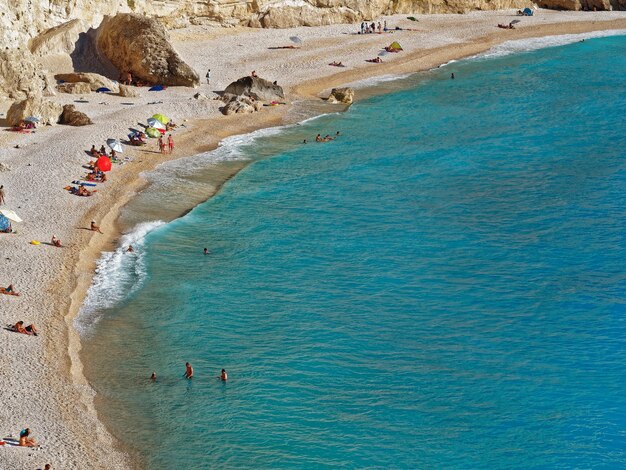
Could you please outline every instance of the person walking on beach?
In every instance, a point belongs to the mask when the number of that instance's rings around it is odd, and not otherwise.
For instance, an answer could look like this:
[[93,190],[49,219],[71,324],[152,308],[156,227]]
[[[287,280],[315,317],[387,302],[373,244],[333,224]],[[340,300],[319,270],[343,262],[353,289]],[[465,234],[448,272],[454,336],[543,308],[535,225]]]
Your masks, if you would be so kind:
[[165,145],[163,141],[163,137],[161,135],[158,139],[157,144],[158,142],[159,149],[161,153],[165,153]]
[[0,205],[1,205],[5,203],[5,195],[4,186],[2,185],[0,185]]
[[95,224],[95,221],[91,221],[90,230],[96,232],[103,234],[101,233],[103,233],[98,225]]
[[190,363],[186,362],[186,370],[184,376],[187,379],[191,379],[193,376],[193,369]]
[[169,134],[168,137],[168,146],[170,155],[173,151],[174,147],[174,142],[173,138],[171,134]]
[[210,75],[211,71],[209,68],[206,74],[206,78],[207,84],[210,84]]

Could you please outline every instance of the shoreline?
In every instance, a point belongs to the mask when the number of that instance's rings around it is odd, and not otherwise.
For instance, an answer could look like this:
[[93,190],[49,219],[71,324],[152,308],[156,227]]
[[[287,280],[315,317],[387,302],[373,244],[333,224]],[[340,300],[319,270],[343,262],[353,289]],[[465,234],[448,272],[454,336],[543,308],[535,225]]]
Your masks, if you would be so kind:
[[[78,219],[82,228],[89,224],[89,220],[97,220],[105,232],[104,237],[75,230],[69,240],[70,248],[55,270],[61,273],[45,290],[55,296],[53,302],[56,312],[45,335],[44,362],[49,365],[42,381],[51,388],[61,418],[79,442],[82,438],[85,443],[78,448],[86,453],[82,462],[72,461],[69,456],[57,455],[65,463],[64,468],[84,468],[83,461],[133,466],[138,464],[131,455],[112,451],[111,446],[123,450],[123,445],[106,429],[95,404],[95,393],[83,373],[80,350],[80,338],[74,327],[74,321],[82,305],[93,278],[95,265],[104,250],[114,247],[121,234],[119,223],[120,212],[148,183],[140,174],[154,170],[159,164],[169,160],[166,156],[147,163],[148,150],[131,152],[136,161],[122,172],[115,172],[111,182],[107,183],[105,194],[99,194],[98,206],[88,207]],[[288,88],[291,101],[314,99],[330,88],[383,75],[397,75],[422,72],[448,62],[474,56],[506,41],[565,34],[575,34],[626,28],[626,16],[620,19],[589,22],[579,21],[533,26],[505,32],[496,31],[465,44],[453,44],[407,53],[382,67],[362,67],[311,79]],[[289,124],[285,120],[294,104],[282,108],[268,108],[256,114],[228,116],[214,115],[207,119],[193,120],[183,134],[177,134],[177,160],[214,150],[224,138],[234,135],[242,135],[261,129]],[[95,426],[99,446],[92,448],[93,440],[88,441],[81,429],[89,428],[90,424]],[[241,167],[226,175],[213,193],[207,195],[205,201],[214,195],[223,184],[248,163],[242,162]],[[357,92],[359,100],[377,93],[374,90]],[[70,382],[53,374],[59,369],[67,375]],[[199,141],[198,136],[207,136],[218,126],[222,129]],[[83,411],[77,418],[76,403],[80,405]],[[60,319],[64,322],[62,327],[52,325]],[[77,422],[86,417],[90,417],[77,427]]]

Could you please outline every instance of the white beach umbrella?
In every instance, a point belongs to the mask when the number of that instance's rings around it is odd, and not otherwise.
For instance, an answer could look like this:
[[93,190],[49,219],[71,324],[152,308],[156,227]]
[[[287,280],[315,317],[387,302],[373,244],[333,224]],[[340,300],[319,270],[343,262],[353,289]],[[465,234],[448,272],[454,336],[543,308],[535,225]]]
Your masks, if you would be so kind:
[[0,209],[0,214],[4,215],[6,218],[14,222],[20,223],[22,220],[14,211],[6,209]]
[[40,119],[34,116],[30,116],[23,120],[29,122],[37,123],[41,120]]
[[154,118],[149,118],[147,119],[148,127],[152,127],[158,129],[166,129],[166,126],[158,120]]
[[294,44],[302,45],[302,39],[297,36],[293,36],[289,38]]
[[123,149],[122,144],[119,140],[110,138],[112,139],[107,139],[107,144],[110,148],[116,152],[121,153],[123,153]]

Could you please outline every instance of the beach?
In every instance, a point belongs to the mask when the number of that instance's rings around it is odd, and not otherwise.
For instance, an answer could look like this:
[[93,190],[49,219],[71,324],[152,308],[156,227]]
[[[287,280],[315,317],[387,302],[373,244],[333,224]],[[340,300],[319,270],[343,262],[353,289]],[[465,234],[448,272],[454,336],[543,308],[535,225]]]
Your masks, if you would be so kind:
[[[23,224],[13,224],[18,234],[2,235],[1,285],[13,284],[21,296],[0,298],[0,321],[5,325],[21,319],[35,323],[41,332],[37,338],[4,331],[0,349],[6,362],[0,373],[2,437],[15,436],[21,428],[30,427],[43,448],[38,449],[2,448],[1,468],[35,468],[49,462],[56,468],[132,468],[133,463],[99,420],[94,404],[94,393],[83,376],[80,355],[80,338],[72,326],[92,279],[99,254],[116,246],[121,233],[116,222],[120,209],[146,184],[140,175],[165,161],[195,155],[215,148],[224,137],[297,121],[290,106],[270,107],[251,115],[222,116],[217,109],[222,102],[213,100],[213,90],[221,90],[232,81],[255,70],[262,77],[277,82],[286,89],[289,101],[317,100],[331,88],[384,76],[393,76],[429,69],[454,60],[475,55],[506,41],[554,35],[626,29],[626,12],[555,12],[542,10],[533,18],[523,18],[516,30],[499,30],[495,25],[516,19],[514,12],[483,12],[460,15],[419,16],[416,23],[399,16],[385,18],[390,26],[415,29],[386,35],[356,35],[357,24],[283,30],[193,27],[170,32],[176,50],[201,76],[211,68],[211,83],[195,89],[173,88],[154,94],[141,89],[141,99],[89,94],[77,107],[94,119],[95,125],[76,129],[63,126],[42,129],[31,135],[13,135],[4,131],[0,137],[0,163],[10,169],[0,173],[0,182],[6,188],[6,205],[24,218]],[[173,155],[159,155],[154,140],[144,149],[124,148],[131,161],[114,168],[109,180],[92,198],[76,198],[62,189],[85,171],[80,167],[90,161],[86,152],[94,143],[98,148],[108,137],[123,138],[130,128],[158,111],[185,125],[175,132],[176,148]],[[383,64],[365,63],[393,40],[401,43],[405,52],[386,55]],[[54,235],[62,240],[65,248],[29,244],[30,240],[48,241]],[[301,49],[267,49],[289,45],[289,37],[296,35],[304,41]],[[54,98],[63,104],[73,102],[78,96],[59,94]],[[104,235],[87,230],[91,219],[101,226]],[[335,60],[347,65],[340,69],[326,65]],[[210,97],[200,101],[192,97],[198,91]],[[346,107],[327,105],[328,110],[342,110]],[[208,199],[211,194],[198,195],[199,199]],[[6,102],[0,111],[6,112]]]

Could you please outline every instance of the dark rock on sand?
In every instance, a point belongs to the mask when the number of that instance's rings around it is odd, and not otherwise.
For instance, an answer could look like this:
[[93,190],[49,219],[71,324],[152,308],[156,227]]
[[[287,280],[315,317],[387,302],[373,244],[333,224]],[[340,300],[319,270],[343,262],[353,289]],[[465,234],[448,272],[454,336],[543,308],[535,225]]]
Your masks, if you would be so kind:
[[73,126],[83,126],[93,124],[90,118],[84,113],[76,110],[74,105],[68,104],[63,106],[63,110],[58,123]]
[[227,86],[223,93],[226,94],[252,97],[257,100],[264,101],[283,100],[285,97],[284,92],[282,87],[267,80],[257,77],[247,76],[241,78]]
[[354,99],[354,90],[350,87],[346,87],[342,88],[333,88],[328,98],[329,103],[334,103],[351,104]]

